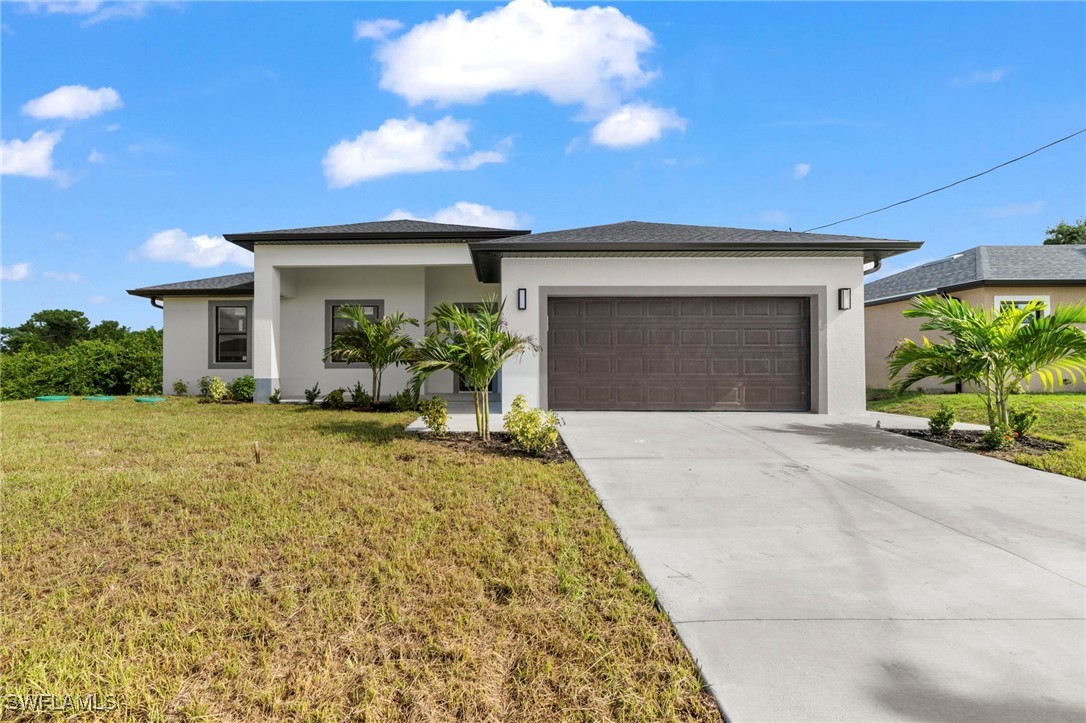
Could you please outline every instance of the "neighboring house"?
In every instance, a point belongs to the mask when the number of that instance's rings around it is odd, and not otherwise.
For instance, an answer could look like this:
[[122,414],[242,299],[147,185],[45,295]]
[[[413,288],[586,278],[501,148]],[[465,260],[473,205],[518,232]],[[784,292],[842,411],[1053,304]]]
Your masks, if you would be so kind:
[[[254,253],[254,272],[131,290],[164,308],[164,380],[184,379],[191,387],[203,375],[255,375],[260,402],[278,387],[285,398],[298,398],[317,381],[324,392],[368,379],[363,366],[323,361],[323,352],[338,327],[335,310],[341,304],[363,304],[375,317],[396,310],[423,320],[437,302],[476,303],[495,293],[505,298],[508,326],[540,340],[542,351],[505,364],[495,388],[507,408],[515,395],[524,394],[530,404],[561,410],[784,410],[846,413],[864,410],[863,270],[887,257],[920,247],[920,243],[830,235],[631,222],[539,234],[404,220],[226,235],[226,239]],[[423,393],[449,395],[466,390],[451,374],[437,374],[427,382]],[[395,367],[387,371],[384,388],[393,393],[408,384],[409,371]]]
[[[885,390],[890,385],[886,359],[901,339],[908,338],[919,343],[926,334],[919,329],[920,320],[904,318],[902,314],[914,297],[922,295],[947,295],[994,311],[1004,304],[1022,305],[1032,300],[1042,300],[1047,310],[1058,304],[1086,303],[1086,247],[1069,245],[1037,245],[1033,246],[980,246],[870,282],[865,286],[866,362],[868,386]],[[954,391],[955,386],[938,384],[936,380],[925,380],[917,388],[928,390]],[[1081,383],[1063,388],[1086,392],[1086,386]],[[1040,381],[1034,380],[1032,389],[1041,390]],[[939,337],[927,331],[928,337],[934,340]]]

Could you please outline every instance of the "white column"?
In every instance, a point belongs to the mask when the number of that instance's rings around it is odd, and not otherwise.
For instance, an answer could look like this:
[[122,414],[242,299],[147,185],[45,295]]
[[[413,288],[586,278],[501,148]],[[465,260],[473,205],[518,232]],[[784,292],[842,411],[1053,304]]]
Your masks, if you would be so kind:
[[256,385],[255,402],[267,402],[274,389],[280,387],[279,374],[280,310],[281,280],[280,269],[268,263],[262,264],[258,249],[254,254],[255,266],[253,316],[253,366]]

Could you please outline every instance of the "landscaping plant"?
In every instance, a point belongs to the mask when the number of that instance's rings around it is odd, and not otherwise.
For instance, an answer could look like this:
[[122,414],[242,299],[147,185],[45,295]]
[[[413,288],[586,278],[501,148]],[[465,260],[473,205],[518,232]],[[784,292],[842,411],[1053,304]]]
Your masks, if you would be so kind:
[[240,402],[252,402],[256,391],[256,382],[254,377],[250,375],[243,375],[233,380],[229,386],[230,391],[232,398]]
[[420,401],[418,407],[423,421],[431,432],[439,436],[444,435],[448,430],[447,426],[449,417],[447,409],[447,404],[445,399],[439,396],[436,396],[430,399]]
[[404,412],[417,410],[418,406],[415,394],[409,389],[405,389],[389,398],[388,402],[390,410],[394,412]]
[[207,398],[214,402],[222,402],[230,398],[230,389],[220,377],[215,376],[211,378],[208,388]]
[[173,391],[176,396],[187,396],[189,391],[187,383],[181,379],[176,379],[173,384]]
[[311,405],[315,404],[321,393],[319,382],[311,388],[304,390],[304,394],[307,404]]
[[340,410],[345,409],[347,406],[344,396],[344,390],[341,388],[337,388],[328,393],[323,401],[321,406],[325,408]]
[[146,377],[141,377],[131,384],[132,393],[136,395],[151,395],[159,393],[160,387],[152,380]]
[[275,388],[273,392],[269,396],[268,403],[275,404],[280,404],[281,398],[281,392],[280,388]]
[[212,381],[212,377],[208,376],[203,376],[198,379],[198,386],[201,398],[209,398]]
[[506,361],[520,357],[528,350],[538,352],[540,348],[533,337],[510,332],[504,319],[504,302],[499,303],[496,297],[491,297],[471,309],[449,303],[442,303],[435,307],[425,324],[432,330],[419,341],[413,353],[410,368],[414,374],[413,386],[417,391],[428,376],[437,371],[448,370],[466,379],[471,386],[478,434],[485,441],[489,441],[489,385]]
[[990,427],[1010,425],[1008,398],[1023,389],[1023,383],[1036,376],[1047,390],[1055,389],[1059,372],[1086,380],[1086,332],[1074,325],[1086,324],[1086,304],[1056,305],[1048,316],[1040,316],[1046,307],[1036,300],[1021,307],[1006,306],[995,312],[952,298],[924,296],[914,300],[911,308],[902,312],[906,318],[922,318],[921,331],[942,331],[946,339],[933,344],[925,337],[920,344],[908,339],[902,340],[891,354],[889,364],[894,392],[900,394],[922,379],[935,378],[944,383],[958,382],[976,387],[985,400]]
[[1039,412],[1035,404],[1026,404],[1016,405],[1009,410],[1009,425],[1017,434],[1020,437],[1026,436],[1033,428],[1039,420]]
[[955,421],[954,409],[948,403],[943,403],[935,413],[930,416],[928,424],[929,430],[932,435],[942,436],[948,434],[951,430]]
[[362,383],[358,380],[350,390],[353,406],[365,408],[372,407],[374,401],[371,395],[363,388]]
[[510,411],[503,416],[504,429],[514,444],[529,453],[535,455],[540,455],[558,446],[560,419],[556,413],[538,408],[529,408],[524,395],[517,395],[512,403]]
[[1015,444],[1017,436],[1015,432],[1010,426],[1001,424],[996,424],[982,434],[981,439],[981,444],[985,449],[993,451],[1006,451],[1012,449]]
[[336,317],[353,321],[355,325],[338,333],[329,347],[325,350],[324,359],[369,365],[372,373],[371,395],[373,402],[379,402],[381,397],[381,381],[384,370],[391,366],[408,363],[413,347],[413,339],[402,330],[409,325],[418,326],[418,320],[396,311],[374,322],[367,318],[361,306],[344,305],[339,310]]

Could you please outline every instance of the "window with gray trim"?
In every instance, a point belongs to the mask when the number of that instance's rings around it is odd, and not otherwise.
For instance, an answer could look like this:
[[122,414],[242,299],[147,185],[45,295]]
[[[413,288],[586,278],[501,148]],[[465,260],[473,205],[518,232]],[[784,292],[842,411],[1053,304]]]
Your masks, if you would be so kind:
[[[384,300],[369,299],[365,300],[325,300],[325,348],[329,347],[337,334],[355,325],[352,321],[337,317],[339,309],[343,306],[361,306],[367,319],[375,321],[383,317],[384,307]],[[360,364],[350,364],[333,358],[325,361],[325,368],[338,368],[351,366],[364,367]]]
[[209,301],[209,368],[235,368],[246,369],[251,368],[252,340],[251,331],[252,301]]

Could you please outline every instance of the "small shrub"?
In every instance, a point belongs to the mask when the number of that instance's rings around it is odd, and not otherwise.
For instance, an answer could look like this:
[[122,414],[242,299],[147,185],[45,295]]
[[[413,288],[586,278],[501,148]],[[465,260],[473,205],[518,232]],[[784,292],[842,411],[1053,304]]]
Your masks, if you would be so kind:
[[1010,426],[1019,437],[1026,436],[1033,428],[1039,420],[1039,413],[1037,407],[1032,404],[1025,404],[1014,407],[1009,410],[1009,418]]
[[1017,435],[1015,431],[1010,427],[1005,425],[997,425],[984,432],[981,438],[982,447],[987,450],[994,451],[1005,451],[1013,448],[1015,444]]
[[256,391],[256,382],[254,377],[250,375],[243,375],[233,380],[229,387],[232,397],[239,402],[252,402]]
[[356,382],[350,391],[352,400],[352,405],[358,407],[373,407],[373,400],[371,394],[365,390],[361,382]]
[[417,401],[410,389],[405,389],[389,398],[388,403],[390,409],[394,412],[400,412],[415,411],[417,408]]
[[159,390],[154,382],[150,379],[146,377],[140,377],[132,384],[131,389],[134,394],[143,396],[148,395],[153,395],[159,393]]
[[189,392],[187,383],[183,379],[178,379],[172,384],[174,395],[179,396],[187,396]]
[[280,404],[281,398],[281,392],[280,388],[275,388],[273,392],[269,396],[269,403],[274,404]]
[[953,409],[949,404],[944,402],[939,406],[938,410],[929,419],[928,426],[929,430],[932,435],[941,436],[948,434],[951,430],[955,421],[955,414]]
[[230,398],[230,389],[220,377],[215,376],[210,379],[207,397],[214,402],[222,402]]
[[208,398],[210,397],[210,390],[212,382],[212,377],[208,376],[201,376],[198,381],[198,386],[201,397]]
[[533,455],[539,455],[558,446],[560,419],[556,413],[538,408],[529,408],[524,395],[517,395],[512,404],[511,410],[503,416],[504,429],[509,435],[511,440],[516,446]]
[[345,409],[347,405],[344,398],[344,394],[345,390],[341,388],[337,388],[327,394],[321,405],[324,408],[334,409],[338,410]]
[[421,401],[418,405],[422,418],[428,429],[436,435],[443,435],[447,432],[448,414],[446,400],[440,396],[436,396],[431,399]]
[[304,393],[307,404],[311,405],[315,404],[321,393],[319,382],[311,388],[305,390]]

